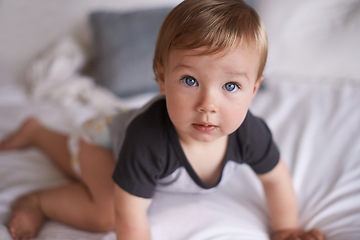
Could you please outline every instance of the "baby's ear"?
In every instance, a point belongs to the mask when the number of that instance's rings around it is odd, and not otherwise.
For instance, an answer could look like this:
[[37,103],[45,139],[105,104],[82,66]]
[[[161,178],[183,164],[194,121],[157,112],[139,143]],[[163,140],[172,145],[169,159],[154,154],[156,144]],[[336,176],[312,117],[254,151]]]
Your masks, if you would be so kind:
[[159,89],[161,94],[164,95],[165,93],[165,84],[164,69],[162,65],[158,61],[155,66],[157,67],[155,67],[156,75],[156,79],[159,85]]
[[254,87],[253,94],[255,96],[259,89],[264,79],[264,77],[262,76],[260,77],[256,80]]

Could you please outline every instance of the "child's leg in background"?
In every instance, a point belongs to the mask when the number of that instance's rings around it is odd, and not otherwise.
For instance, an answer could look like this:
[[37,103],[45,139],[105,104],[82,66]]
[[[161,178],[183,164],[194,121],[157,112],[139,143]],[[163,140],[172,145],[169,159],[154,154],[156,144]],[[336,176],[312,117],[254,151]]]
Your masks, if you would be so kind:
[[36,147],[43,151],[54,162],[72,179],[77,179],[77,176],[73,172],[70,160],[70,154],[68,150],[67,143],[67,136],[53,131],[44,127],[40,122],[33,118],[28,118],[22,125],[13,135],[6,139],[0,142],[0,150],[12,150],[25,148],[30,147]]
[[111,177],[115,164],[112,153],[108,150],[82,141],[80,143],[80,150],[78,158],[82,175],[80,180],[73,172],[70,155],[67,144],[68,139],[65,135],[58,133],[46,128],[34,119],[27,120],[17,133],[7,140],[0,144],[0,150],[9,149],[15,149],[33,146],[38,148],[43,151],[66,173],[74,180],[74,183],[33,193],[19,199],[14,205],[13,213],[9,225],[10,231],[14,238],[29,238],[34,236],[42,225],[44,218],[54,219],[81,229],[92,231],[107,231],[113,229],[115,220],[114,211],[113,183]]
[[112,179],[112,175],[115,165],[112,153],[108,150],[85,142],[81,142],[80,147],[79,159],[82,176],[82,182],[78,182],[38,193],[40,205],[45,215],[52,219],[60,221],[81,229],[92,231],[108,231],[114,229],[115,216],[114,213],[114,197],[113,195],[114,187]]

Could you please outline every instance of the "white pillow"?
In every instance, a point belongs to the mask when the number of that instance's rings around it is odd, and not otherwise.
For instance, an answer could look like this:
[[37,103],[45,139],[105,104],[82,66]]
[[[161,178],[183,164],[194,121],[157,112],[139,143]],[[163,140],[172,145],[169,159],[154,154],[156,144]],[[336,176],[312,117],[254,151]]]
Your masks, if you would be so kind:
[[348,79],[360,82],[359,74],[360,62],[360,0],[304,0],[300,1],[294,0],[282,1],[284,0],[254,0],[254,5],[264,22],[267,29],[269,41],[269,54],[267,66],[264,75],[277,74],[294,74],[304,76],[308,76],[325,78]]

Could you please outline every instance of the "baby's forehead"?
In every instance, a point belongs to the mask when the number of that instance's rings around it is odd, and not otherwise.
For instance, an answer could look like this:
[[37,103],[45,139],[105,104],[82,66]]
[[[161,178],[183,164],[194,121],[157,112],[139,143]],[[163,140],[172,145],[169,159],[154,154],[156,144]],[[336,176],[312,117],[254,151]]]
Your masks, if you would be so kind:
[[257,49],[247,44],[242,44],[226,50],[215,52],[211,51],[208,47],[202,47],[194,49],[174,49],[169,53],[169,57],[164,66],[165,70],[169,73],[174,72],[182,72],[185,70],[190,70],[194,72],[233,73],[239,73],[237,72],[245,73],[251,79],[256,78],[260,64],[260,54]]
[[261,53],[258,49],[255,44],[247,41],[243,41],[243,42],[224,48],[215,47],[211,46],[203,46],[196,48],[191,48],[187,49],[183,48],[172,48],[168,53],[166,61],[167,63],[170,59],[170,57],[177,58],[181,57],[182,58],[192,57],[211,56],[215,56],[215,59],[224,57],[229,55],[233,55],[246,53],[253,56],[257,59],[260,58]]

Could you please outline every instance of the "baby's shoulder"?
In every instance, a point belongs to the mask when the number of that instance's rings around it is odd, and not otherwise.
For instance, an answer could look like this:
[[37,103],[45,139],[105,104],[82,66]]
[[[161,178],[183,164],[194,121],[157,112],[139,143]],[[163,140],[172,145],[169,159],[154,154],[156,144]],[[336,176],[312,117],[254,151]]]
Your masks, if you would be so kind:
[[127,130],[127,134],[134,134],[138,136],[145,136],[150,135],[151,137],[162,136],[162,133],[166,130],[167,122],[167,117],[166,104],[165,99],[160,97],[154,99],[142,108],[136,111],[135,115],[131,121],[128,125]]
[[265,134],[266,135],[270,134],[270,130],[267,125],[265,121],[261,118],[251,113],[253,112],[248,111],[247,115],[244,120],[240,127],[239,127],[237,131],[240,136],[242,136],[247,139],[255,138],[260,136],[260,137]]

